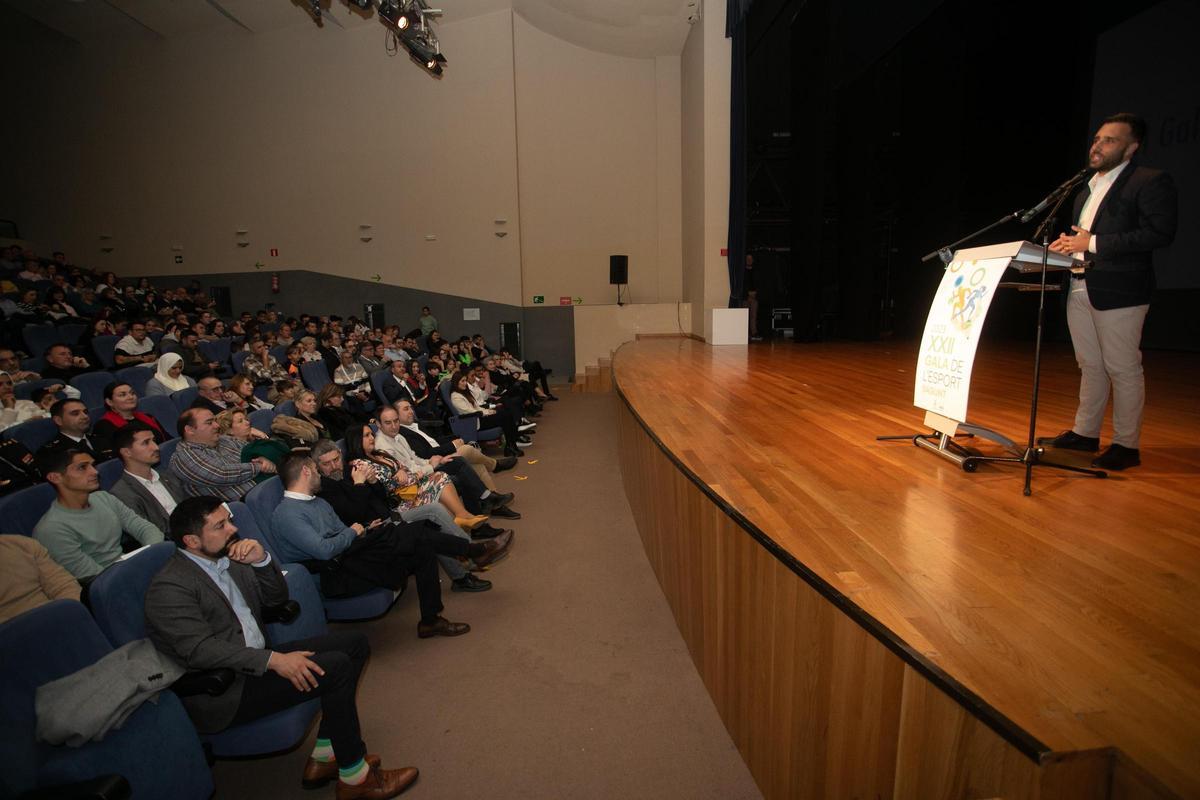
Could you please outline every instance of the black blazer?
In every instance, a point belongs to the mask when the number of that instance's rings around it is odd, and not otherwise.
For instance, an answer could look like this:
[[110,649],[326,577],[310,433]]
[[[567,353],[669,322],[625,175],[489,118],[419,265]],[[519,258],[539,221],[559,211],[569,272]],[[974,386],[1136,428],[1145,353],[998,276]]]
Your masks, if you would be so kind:
[[407,383],[403,380],[397,381],[394,375],[390,374],[381,381],[382,388],[385,398],[390,405],[400,400],[407,400],[415,406],[416,404],[416,399]]
[[419,458],[427,460],[435,455],[446,456],[454,454],[457,449],[448,439],[438,438],[439,446],[435,449],[423,436],[401,425],[400,433],[413,451]]
[[[1086,285],[1091,303],[1098,311],[1148,304],[1154,287],[1153,250],[1169,245],[1173,241],[1177,225],[1177,192],[1170,175],[1163,171],[1128,164],[1105,196],[1094,218],[1090,232],[1095,238],[1097,252],[1084,255],[1095,263],[1087,272]],[[1077,224],[1090,189],[1085,185],[1074,201],[1073,218]]]

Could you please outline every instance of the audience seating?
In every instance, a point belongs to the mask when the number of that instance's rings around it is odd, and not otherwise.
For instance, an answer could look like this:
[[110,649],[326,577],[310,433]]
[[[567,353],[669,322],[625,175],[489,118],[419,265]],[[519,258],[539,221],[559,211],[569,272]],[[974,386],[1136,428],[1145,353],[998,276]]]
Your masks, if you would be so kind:
[[167,434],[172,438],[176,436],[177,420],[179,413],[170,397],[161,395],[145,397],[140,397],[137,406],[138,410],[155,417],[163,427]]
[[[69,345],[74,345],[78,343],[80,339],[87,329],[87,325],[80,323],[73,323],[71,324],[65,324],[58,327],[59,341]],[[35,351],[39,354],[44,351]]]
[[53,485],[48,483],[40,483],[0,497],[0,532],[31,536],[37,523],[54,502],[56,495]]
[[287,400],[275,407],[276,415],[296,416],[296,412],[295,402],[291,400]]
[[379,403],[384,406],[389,405],[388,401],[383,389],[384,382],[392,378],[390,370],[385,368],[375,371],[369,378],[372,388]]
[[220,338],[209,341],[202,340],[198,342],[198,350],[207,360],[219,363],[219,373],[223,376],[227,377],[232,374],[229,366],[232,346],[231,338]]
[[[386,614],[401,593],[380,587],[361,595],[350,598],[322,598],[327,619],[331,621],[356,621],[376,618]],[[271,525],[272,513],[283,497],[283,486],[280,477],[276,476],[254,487],[246,496],[245,501],[258,524],[259,541],[275,556],[279,552]],[[320,577],[313,576],[318,586]]]
[[455,437],[462,438],[465,442],[474,443],[481,441],[491,441],[501,438],[503,432],[499,427],[494,428],[480,429],[480,416],[462,417],[456,414],[450,399],[451,388],[449,380],[442,382],[439,387],[441,398],[449,416],[451,431]]
[[[177,549],[173,542],[162,542],[109,567],[94,580],[89,590],[89,599],[100,628],[116,647],[145,636],[144,597],[152,579]],[[211,745],[214,756],[231,757],[255,755],[289,749],[303,737],[319,709],[319,700],[315,699],[254,722],[201,737]],[[316,596],[306,575],[300,574],[308,583],[307,600],[293,596],[301,606],[300,616],[289,625],[269,624],[265,632],[271,642],[279,643],[325,633]],[[301,594],[305,594],[303,582],[290,579],[289,595],[297,585]]]
[[138,800],[155,800],[168,797],[183,800],[207,800],[215,788],[199,738],[179,699],[171,692],[162,692],[155,703],[143,703],[118,730],[110,731],[104,739],[76,748],[36,742],[34,701],[37,687],[85,668],[111,652],[113,648],[82,604],[72,600],[58,600],[20,615],[0,625],[0,718],[4,718],[4,735],[0,737],[0,759],[5,765],[0,774],[0,796],[16,797],[37,788],[85,780],[113,773],[124,776]]
[[43,379],[35,381],[25,381],[14,386],[14,396],[18,399],[31,399],[33,394],[39,389],[48,387],[52,385],[64,383],[61,379]]
[[31,453],[35,452],[56,437],[58,430],[51,419],[47,418],[30,420],[8,428],[2,434],[3,438],[11,439],[21,442]]
[[30,354],[41,355],[51,345],[62,340],[58,327],[52,324],[47,325],[33,324],[23,326],[21,333]]
[[126,367],[115,371],[115,376],[118,381],[126,383],[133,387],[139,397],[144,396],[146,386],[151,377],[155,376],[155,369],[152,365]]
[[276,413],[275,409],[263,409],[249,413],[248,418],[253,428],[269,435],[271,432],[271,423],[274,418]]
[[[81,392],[80,399],[89,409],[95,407],[105,407],[103,394],[106,387],[117,380],[113,373],[104,371],[93,371],[83,373],[71,379],[70,384]],[[92,420],[94,424],[98,417]]]
[[302,378],[306,387],[314,392],[318,392],[331,382],[330,375],[326,364],[322,361],[314,361],[303,364],[300,369]]
[[160,444],[159,449],[159,454],[160,460],[157,469],[160,471],[168,469],[170,465],[171,459],[181,439],[177,437]]
[[114,354],[117,343],[121,337],[114,335],[95,336],[91,341],[91,346],[103,369],[111,370],[115,367]]
[[40,374],[44,369],[46,365],[44,358],[41,354],[35,354],[28,358],[21,360],[20,365],[21,369],[35,372]]
[[245,350],[239,350],[239,351],[232,353],[231,359],[232,369],[234,374],[240,374],[243,370],[244,363],[250,355],[250,352]]
[[198,395],[198,388],[193,386],[180,390],[176,391],[170,394],[170,398],[174,404],[179,414],[191,406]]
[[112,488],[122,475],[124,471],[124,463],[118,458],[113,458],[98,465],[97,470],[99,474],[100,484],[100,489],[106,492],[111,491]]
[[287,346],[283,345],[278,345],[269,349],[269,352],[276,360],[281,365],[285,364]]

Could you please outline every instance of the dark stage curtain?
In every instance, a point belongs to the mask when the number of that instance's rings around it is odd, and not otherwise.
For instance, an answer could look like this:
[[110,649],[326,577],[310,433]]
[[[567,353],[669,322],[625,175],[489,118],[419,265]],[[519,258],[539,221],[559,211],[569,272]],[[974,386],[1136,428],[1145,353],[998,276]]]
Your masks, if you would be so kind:
[[743,283],[746,243],[745,215],[747,184],[746,149],[746,18],[753,0],[727,0],[726,37],[732,39],[731,68],[730,129],[730,187],[728,216],[727,263],[729,274],[729,308],[741,307],[744,299]]

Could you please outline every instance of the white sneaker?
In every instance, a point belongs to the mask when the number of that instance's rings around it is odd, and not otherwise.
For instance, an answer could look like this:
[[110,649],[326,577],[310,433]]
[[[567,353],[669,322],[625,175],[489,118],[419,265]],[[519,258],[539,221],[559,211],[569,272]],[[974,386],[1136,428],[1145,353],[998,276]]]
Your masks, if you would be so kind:
[[528,438],[523,439],[518,439],[516,446],[519,448],[524,449],[530,447],[534,444],[533,440]]
[[535,429],[538,425],[535,423],[529,423],[518,426],[518,433],[529,431]]

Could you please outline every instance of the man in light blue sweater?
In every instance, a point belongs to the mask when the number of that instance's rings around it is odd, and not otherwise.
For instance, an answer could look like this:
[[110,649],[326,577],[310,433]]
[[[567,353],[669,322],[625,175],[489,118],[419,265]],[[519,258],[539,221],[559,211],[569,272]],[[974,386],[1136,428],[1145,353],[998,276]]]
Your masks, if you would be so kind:
[[[325,500],[316,496],[321,486],[321,477],[315,462],[305,454],[293,454],[284,459],[279,471],[285,490],[283,498],[273,513],[271,526],[282,560],[304,563],[321,575],[322,592],[327,596],[353,596],[380,586],[395,590],[405,586],[409,575],[414,575],[421,612],[418,634],[420,638],[461,635],[471,630],[467,624],[450,622],[441,616],[443,607],[434,548],[427,540],[400,536],[385,519],[367,526],[357,523],[347,526]],[[455,540],[465,550],[462,555],[484,565],[499,558],[507,544],[491,541],[472,543]]]
[[53,559],[79,580],[86,582],[122,557],[121,536],[126,532],[143,545],[164,541],[164,534],[153,524],[138,516],[123,503],[104,491],[99,491],[99,477],[93,457],[85,452],[67,449],[56,451],[42,451],[37,458],[37,467],[56,490],[57,499],[35,527],[34,538],[47,549]]

